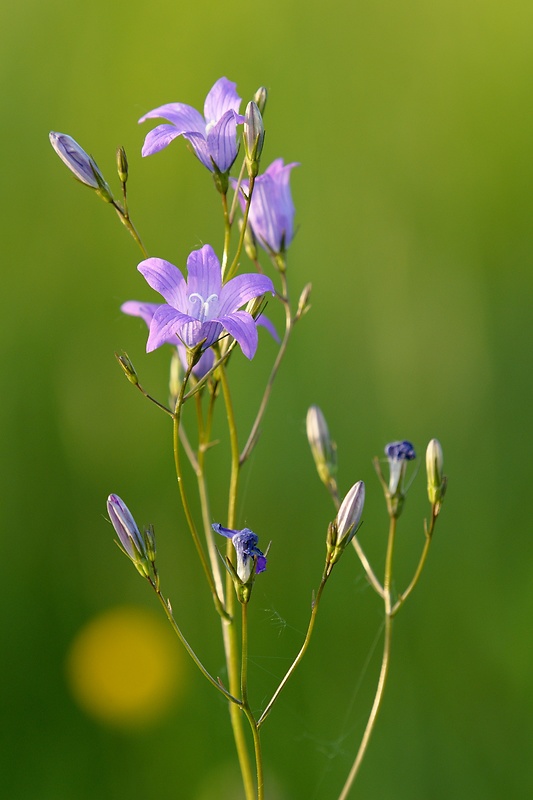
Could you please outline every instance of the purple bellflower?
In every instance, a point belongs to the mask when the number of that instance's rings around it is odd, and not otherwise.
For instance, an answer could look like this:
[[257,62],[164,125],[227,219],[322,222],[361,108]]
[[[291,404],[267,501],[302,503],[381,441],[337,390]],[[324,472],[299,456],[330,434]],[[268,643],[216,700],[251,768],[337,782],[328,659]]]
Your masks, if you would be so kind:
[[[150,330],[146,350],[150,352],[164,344],[173,341],[177,344],[176,337],[189,349],[203,342],[201,350],[206,350],[219,339],[224,330],[238,342],[245,356],[250,359],[255,355],[258,341],[256,322],[250,313],[239,309],[249,301],[268,292],[274,294],[274,286],[268,276],[252,273],[239,275],[222,285],[220,263],[211,245],[205,245],[200,249],[191,252],[187,260],[188,276],[187,282],[178,268],[163,259],[149,258],[140,263],[138,267],[150,286],[161,294],[166,302],[155,309],[150,324]],[[152,304],[129,303],[122,307],[123,312],[147,318],[146,307],[151,308]]]
[[146,137],[142,151],[143,156],[151,155],[165,148],[175,137],[182,136],[189,141],[198,159],[212,172],[227,173],[238,155],[236,125],[244,122],[244,116],[239,114],[241,100],[236,91],[236,84],[223,77],[216,82],[207,95],[204,105],[204,115],[191,106],[181,103],[171,103],[163,105],[145,114],[139,121],[141,123],[150,118],[162,118],[168,120],[168,124],[163,124],[150,131]]
[[[293,204],[289,182],[292,168],[299,165],[295,163],[284,165],[282,158],[273,161],[265,172],[256,178],[254,186],[248,221],[257,240],[265,251],[277,254],[285,251],[291,243],[294,233],[294,219],[295,209]],[[243,181],[241,185],[245,193],[248,194],[248,181]],[[245,208],[245,198],[240,196],[241,208]],[[233,179],[232,184],[236,188],[237,182]]]
[[226,537],[231,539],[236,552],[237,562],[236,572],[243,584],[247,584],[254,573],[254,565],[256,575],[266,570],[267,559],[262,552],[257,546],[258,540],[258,536],[251,530],[247,528],[236,530],[224,528],[220,523],[213,523],[212,527],[214,531]]
[[387,444],[385,448],[385,453],[388,459],[390,468],[389,487],[389,492],[391,496],[395,496],[401,487],[401,483],[406,470],[407,462],[414,459],[416,455],[413,445],[408,441],[397,441]]

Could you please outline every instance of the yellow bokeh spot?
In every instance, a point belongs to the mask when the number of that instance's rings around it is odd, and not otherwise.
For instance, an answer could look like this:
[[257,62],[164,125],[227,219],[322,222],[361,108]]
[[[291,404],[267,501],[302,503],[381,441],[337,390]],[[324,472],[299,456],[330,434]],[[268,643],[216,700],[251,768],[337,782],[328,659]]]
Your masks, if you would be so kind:
[[122,606],[111,609],[88,622],[77,634],[68,652],[66,665],[68,682],[75,699],[87,713],[103,722],[121,727],[141,727],[157,721],[183,694],[185,673],[184,657],[178,642],[163,620],[143,609],[130,606]]

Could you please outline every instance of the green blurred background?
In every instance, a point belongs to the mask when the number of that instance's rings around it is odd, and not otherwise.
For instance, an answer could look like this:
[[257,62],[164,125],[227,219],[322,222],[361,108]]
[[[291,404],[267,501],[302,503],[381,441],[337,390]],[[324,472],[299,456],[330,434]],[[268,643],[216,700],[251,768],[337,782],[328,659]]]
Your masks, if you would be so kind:
[[[361,477],[368,483],[363,541],[378,570],[382,567],[387,517],[370,461],[390,439],[410,438],[421,455],[433,435],[443,443],[449,492],[425,574],[395,626],[392,670],[384,707],[354,795],[371,800],[530,797],[533,687],[531,634],[533,557],[527,511],[531,495],[531,313],[533,282],[533,52],[533,7],[528,0],[416,0],[369,2],[281,2],[131,3],[5,0],[0,11],[2,212],[0,222],[4,259],[1,420],[3,557],[1,617],[2,787],[9,800],[184,798],[192,800],[238,800],[226,706],[193,670],[163,624],[155,599],[117,549],[104,510],[109,491],[123,495],[140,523],[155,523],[165,588],[184,629],[214,674],[224,674],[218,628],[178,508],[168,423],[123,379],[112,351],[126,349],[154,394],[165,399],[168,352],[144,356],[145,330],[117,310],[124,299],[151,297],[135,268],[140,255],[110,208],[75,183],[48,144],[49,129],[69,133],[91,152],[110,181],[114,181],[114,149],[124,144],[130,160],[130,209],[150,252],[182,265],[189,251],[205,242],[221,247],[219,202],[206,171],[179,140],[162,153],[142,161],[139,150],[149,126],[136,126],[139,116],[162,103],[180,100],[201,108],[206,92],[221,74],[235,80],[245,100],[263,83],[270,89],[265,161],[280,157],[302,164],[292,175],[299,230],[289,255],[293,293],[313,281],[312,311],[298,327],[275,391],[257,451],[245,472],[239,517],[272,543],[269,569],[254,588],[251,674],[253,704],[262,707],[300,645],[322,566],[325,526],[333,514],[309,456],[303,419],[310,402],[321,404],[338,444],[342,490]],[[311,651],[263,731],[269,800],[336,800],[362,732],[379,670],[381,609],[349,552],[326,593]],[[177,682],[151,720],[131,722],[91,715],[79,704],[67,677],[80,631],[120,606],[132,608],[153,625]],[[421,520],[426,511],[423,469],[409,495],[398,544],[397,586],[408,581],[422,543]],[[245,428],[276,347],[266,337],[254,364],[234,363],[234,391]],[[129,697],[142,696],[151,669],[124,645],[121,687]],[[224,427],[213,463],[223,473]],[[214,513],[223,518],[225,493],[213,495]],[[107,664],[105,647],[87,674]]]

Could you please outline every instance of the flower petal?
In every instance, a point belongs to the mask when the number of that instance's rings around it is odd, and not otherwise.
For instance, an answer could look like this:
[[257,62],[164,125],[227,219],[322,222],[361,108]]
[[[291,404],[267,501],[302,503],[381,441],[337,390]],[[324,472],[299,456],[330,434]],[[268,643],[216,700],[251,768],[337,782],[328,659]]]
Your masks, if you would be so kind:
[[167,147],[173,139],[180,135],[180,134],[174,125],[164,124],[155,128],[146,135],[141,153],[143,157],[151,155]]
[[256,325],[264,327],[270,334],[275,341],[279,344],[281,340],[274,325],[269,318],[262,314],[256,318]]
[[[223,289],[221,282],[221,266],[218,258],[211,245],[207,244],[201,248],[190,253],[187,260],[188,280],[188,289],[187,293],[189,302],[192,294],[199,294],[206,301],[211,295],[215,295],[219,302]],[[217,301],[217,309],[220,307]],[[209,319],[215,315],[209,315]]]
[[200,112],[191,106],[183,103],[167,103],[149,112],[139,119],[139,124],[151,118],[160,118],[165,119],[172,123],[177,129],[177,135],[181,134],[186,131],[195,131],[205,133],[205,122]]
[[225,77],[218,79],[209,92],[204,103],[204,115],[207,123],[218,121],[223,115],[227,111],[231,109],[238,113],[240,108],[241,100],[236,91],[236,83],[230,81]]
[[124,313],[132,316],[141,317],[147,325],[149,327],[155,312],[161,304],[153,303],[149,303],[138,301],[127,301],[122,305],[120,310]]
[[214,531],[226,537],[231,539],[237,531],[233,529],[229,529],[224,527],[219,523],[212,523],[212,527]]
[[187,285],[180,270],[171,263],[159,258],[149,258],[138,264],[138,269],[152,288],[161,294],[168,304],[183,312],[187,311]]
[[253,358],[257,349],[258,339],[258,335],[256,325],[254,319],[248,312],[242,311],[238,311],[222,317],[218,317],[217,320],[239,344],[244,355],[249,359]]
[[199,327],[200,323],[196,320],[191,319],[189,316],[178,311],[169,305],[164,304],[159,306],[154,315],[150,324],[150,331],[145,351],[150,352],[164,344],[173,342],[173,336],[177,345],[177,334],[180,333],[183,326],[189,323],[194,323]]
[[189,141],[197,157],[202,163],[205,166],[212,172],[215,170],[209,154],[207,141],[203,133],[191,132],[185,132],[182,137]]
[[230,169],[237,156],[238,150],[236,131],[237,122],[241,122],[245,119],[237,115],[232,111],[228,111],[216,123],[209,131],[207,135],[207,146],[209,154],[220,171],[224,173]]
[[222,286],[220,298],[219,314],[226,314],[234,312],[250,300],[269,292],[274,294],[274,287],[271,279],[266,275],[255,273],[245,273],[235,277]]

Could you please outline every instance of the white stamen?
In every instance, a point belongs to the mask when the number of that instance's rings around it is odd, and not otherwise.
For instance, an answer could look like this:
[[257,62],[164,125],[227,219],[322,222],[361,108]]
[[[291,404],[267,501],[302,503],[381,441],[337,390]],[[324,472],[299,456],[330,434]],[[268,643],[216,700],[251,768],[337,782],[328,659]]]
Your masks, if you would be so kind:
[[201,306],[198,318],[200,322],[204,322],[209,313],[209,306],[212,301],[218,301],[218,295],[213,293],[206,300],[200,293],[194,292],[189,295],[189,302],[193,303],[198,300],[201,304]]

